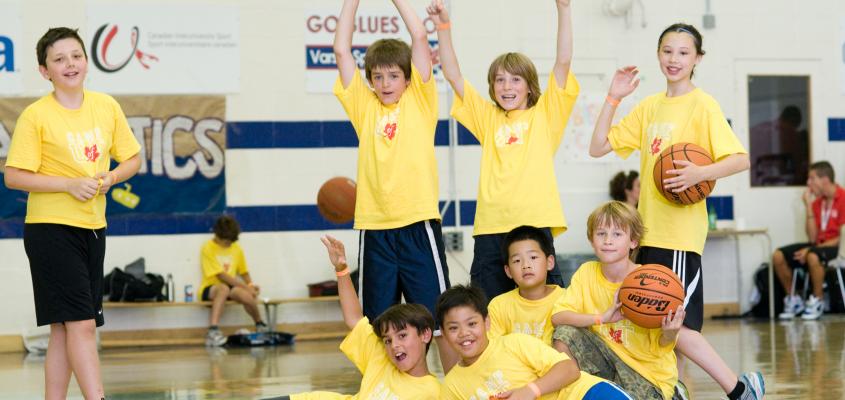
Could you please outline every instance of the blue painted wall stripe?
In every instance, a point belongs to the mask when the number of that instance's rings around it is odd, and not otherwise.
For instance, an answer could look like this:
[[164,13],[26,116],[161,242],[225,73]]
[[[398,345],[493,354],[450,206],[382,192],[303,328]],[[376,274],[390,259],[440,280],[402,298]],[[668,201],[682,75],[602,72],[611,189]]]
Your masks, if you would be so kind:
[[[344,224],[334,224],[326,220],[320,215],[316,205],[285,205],[281,206],[259,206],[229,207],[226,211],[238,220],[243,232],[309,231],[319,231],[339,229],[352,229],[352,223]],[[153,214],[108,216],[108,236],[189,234],[209,233],[219,213],[200,213],[196,214]],[[23,218],[0,219],[0,239],[22,238]],[[446,211],[442,222],[444,227],[455,226],[455,206],[450,206]],[[463,211],[467,202],[460,202]],[[441,201],[438,207],[443,208],[445,202]],[[462,220],[466,221],[467,217],[462,215]]]
[[845,118],[828,118],[828,133],[829,141],[845,141]]
[[[293,121],[289,122],[275,121],[241,121],[227,123],[227,149],[234,149],[299,148],[325,148],[329,147],[354,148],[358,146],[358,140],[350,121]],[[448,120],[440,120],[437,125],[435,136],[435,146],[448,146],[449,142],[448,131]],[[458,145],[478,145],[479,143],[464,127],[458,124]]]

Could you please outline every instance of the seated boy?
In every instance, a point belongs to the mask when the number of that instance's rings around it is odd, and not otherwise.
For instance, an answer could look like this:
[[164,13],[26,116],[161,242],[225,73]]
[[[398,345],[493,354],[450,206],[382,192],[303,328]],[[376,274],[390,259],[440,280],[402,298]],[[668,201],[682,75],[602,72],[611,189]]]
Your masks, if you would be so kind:
[[512,230],[504,236],[501,258],[508,261],[504,268],[506,275],[516,283],[518,288],[495,297],[488,306],[491,325],[490,334],[501,335],[512,333],[523,333],[537,338],[550,345],[554,328],[550,319],[553,307],[558,299],[564,294],[564,289],[557,285],[546,285],[547,272],[554,268],[554,257],[552,240],[542,229],[530,226],[522,226]]
[[210,325],[206,338],[206,346],[223,346],[226,342],[226,338],[219,329],[218,324],[225,307],[225,302],[230,299],[241,304],[254,322],[258,332],[268,331],[267,327],[261,318],[257,303],[259,288],[252,280],[248,271],[243,251],[237,242],[240,231],[239,223],[233,217],[225,215],[218,218],[213,227],[214,237],[205,243],[201,250],[201,263],[203,278],[200,288],[201,301],[212,301],[212,305],[210,317]]
[[632,323],[621,315],[617,293],[625,276],[640,266],[631,262],[630,253],[637,249],[639,240],[645,231],[637,210],[621,202],[613,201],[601,205],[589,216],[587,235],[599,261],[585,262],[575,273],[565,294],[555,306],[552,321],[556,327],[553,346],[576,360],[580,369],[617,383],[636,399],[671,399],[678,377],[674,346],[686,312],[681,307],[664,318],[662,328],[646,329]]
[[[364,399],[391,399],[434,400],[439,398],[440,385],[436,377],[429,373],[426,361],[426,355],[433,336],[435,322],[429,311],[420,304],[403,304],[393,305],[375,319],[372,324],[363,314],[348,269],[343,242],[327,235],[321,239],[328,251],[330,261],[334,265],[338,279],[338,289],[344,321],[351,331],[340,345],[340,349],[355,365],[363,376],[357,398]],[[350,400],[354,396],[328,392],[309,392],[289,396],[290,400],[325,400],[346,398]],[[288,395],[274,399],[288,399]]]
[[437,315],[446,341],[458,354],[461,360],[446,375],[441,394],[441,399],[520,399],[566,399],[611,400],[631,398],[615,385],[595,376],[579,371],[576,363],[563,353],[558,352],[534,337],[518,333],[501,336],[487,335],[490,325],[485,296],[480,288],[457,285],[438,296]]

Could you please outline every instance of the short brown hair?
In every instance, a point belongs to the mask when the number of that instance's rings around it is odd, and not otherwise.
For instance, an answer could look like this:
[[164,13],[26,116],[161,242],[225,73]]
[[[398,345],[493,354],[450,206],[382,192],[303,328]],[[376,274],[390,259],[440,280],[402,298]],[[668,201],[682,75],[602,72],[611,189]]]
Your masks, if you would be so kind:
[[533,107],[538,101],[541,95],[541,90],[539,84],[538,75],[534,64],[528,57],[520,53],[505,53],[496,58],[491,64],[488,71],[488,86],[489,96],[500,109],[502,109],[495,96],[494,87],[495,78],[500,69],[512,74],[522,77],[528,85],[527,108]]
[[367,80],[371,82],[373,68],[382,67],[398,66],[403,72],[406,80],[409,80],[411,76],[411,62],[412,52],[410,46],[403,41],[396,39],[379,39],[368,47],[365,57],[365,72]]
[[220,239],[227,240],[234,242],[238,240],[239,234],[241,232],[239,224],[237,220],[231,216],[227,215],[223,215],[217,219],[213,227],[213,231],[216,237]]
[[[381,340],[390,328],[392,328],[397,331],[404,329],[409,325],[415,328],[420,336],[427,330],[433,333],[435,328],[435,322],[433,317],[427,308],[419,304],[397,304],[390,307],[375,319],[372,324],[376,334]],[[427,352],[431,342],[428,342],[426,348]]]
[[603,204],[594,210],[588,218],[587,227],[587,234],[588,240],[592,241],[594,233],[599,227],[609,225],[617,226],[629,234],[632,240],[639,242],[642,238],[645,232],[645,228],[638,211],[626,203],[614,200]]
[[811,171],[815,171],[816,175],[820,177],[827,177],[831,182],[835,182],[835,175],[834,170],[831,164],[827,161],[819,161],[811,164],[809,168]]
[[40,66],[46,67],[47,50],[55,43],[60,40],[70,38],[74,39],[79,42],[86,60],[88,58],[84,43],[78,33],[78,29],[72,29],[64,27],[57,28],[50,28],[39,40],[36,47],[37,58]]

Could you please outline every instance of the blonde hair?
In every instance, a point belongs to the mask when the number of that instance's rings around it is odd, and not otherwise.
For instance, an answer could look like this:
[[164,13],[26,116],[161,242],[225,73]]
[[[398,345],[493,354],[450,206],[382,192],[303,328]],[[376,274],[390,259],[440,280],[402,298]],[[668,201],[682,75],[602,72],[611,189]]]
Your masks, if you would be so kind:
[[489,95],[499,109],[502,109],[496,98],[494,90],[494,84],[497,73],[502,70],[514,75],[522,77],[526,82],[528,87],[527,106],[529,108],[533,107],[538,101],[541,94],[537,72],[534,63],[526,56],[519,53],[505,53],[496,58],[490,65],[488,73],[488,86]]
[[640,242],[645,232],[645,228],[638,211],[628,204],[620,201],[611,201],[603,204],[594,210],[588,218],[587,225],[587,234],[588,240],[592,241],[595,231],[602,226],[615,226],[620,228],[630,235],[632,241]]

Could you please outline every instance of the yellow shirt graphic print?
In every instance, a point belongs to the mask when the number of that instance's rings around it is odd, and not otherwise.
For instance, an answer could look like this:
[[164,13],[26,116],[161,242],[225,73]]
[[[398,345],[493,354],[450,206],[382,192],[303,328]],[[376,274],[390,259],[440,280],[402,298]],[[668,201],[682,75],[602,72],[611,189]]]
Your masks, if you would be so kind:
[[651,156],[656,157],[661,153],[663,149],[668,148],[671,140],[671,134],[675,127],[674,123],[650,123],[646,130],[649,146],[648,150]]
[[[90,131],[79,133],[67,132],[66,138],[70,154],[76,163],[84,165],[96,167],[96,163],[102,155],[102,151],[107,148],[108,144],[104,138],[99,127],[95,127]],[[95,173],[100,171],[92,171]]]
[[376,125],[376,129],[375,136],[385,138],[387,142],[391,142],[397,134],[399,129],[398,123],[400,112],[400,108],[397,106],[396,108],[387,114],[381,117]]
[[504,147],[510,145],[520,145],[524,144],[524,139],[525,133],[529,128],[529,124],[526,122],[518,122],[514,124],[504,124],[495,132],[495,142],[497,147]]
[[367,400],[399,400],[399,397],[395,394],[381,381],[374,389],[372,393],[368,396]]
[[484,382],[483,386],[476,389],[475,394],[468,399],[473,400],[488,400],[492,397],[509,390],[512,386],[510,382],[505,378],[504,374],[500,369],[492,373]]

